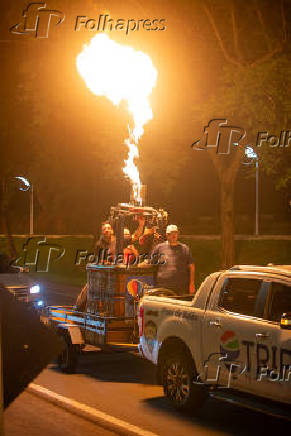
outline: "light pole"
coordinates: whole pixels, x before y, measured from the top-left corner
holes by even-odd
[[[256,182],[256,216],[255,231],[255,235],[258,236],[259,232],[259,168],[258,159],[257,157],[255,162],[256,170],[255,174]]]
[[[33,190],[33,185],[31,185],[30,190],[30,235],[33,235],[34,233],[34,206],[33,199],[34,201]]]
[[[257,154],[251,146],[247,146],[245,149],[245,155],[250,159],[255,159],[255,190],[256,194],[255,196],[256,200],[255,213],[255,235],[258,236],[259,234],[259,169],[258,156]]]
[[[30,225],[29,226],[29,234],[32,235],[34,234],[34,205],[33,201],[34,199],[33,190],[33,186],[29,181],[28,179],[21,176],[20,176],[13,177],[18,180],[22,183],[19,188],[20,191],[28,191],[29,189],[30,199],[30,203],[29,201],[30,206],[29,221]]]

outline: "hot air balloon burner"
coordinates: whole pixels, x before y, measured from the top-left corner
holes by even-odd
[[[147,198],[147,186],[145,185],[140,185],[139,190],[137,187],[136,189],[134,185],[131,181],[130,186],[130,199],[129,203],[135,206],[145,206]]]

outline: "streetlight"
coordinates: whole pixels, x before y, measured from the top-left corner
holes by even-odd
[[[259,232],[259,171],[258,156],[257,154],[251,146],[247,146],[245,149],[245,154],[247,158],[256,160],[255,161],[255,166],[256,170],[255,175],[256,197],[255,219],[255,235],[258,236]]]
[[[33,186],[29,181],[27,178],[20,176],[13,177],[21,182],[19,189],[21,191],[30,191],[30,219],[29,234],[32,235],[33,235],[34,231],[34,214],[33,195]]]

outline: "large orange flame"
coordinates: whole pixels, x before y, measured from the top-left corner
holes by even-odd
[[[134,198],[140,205],[142,201],[141,196],[141,183],[138,169],[135,163],[135,159],[139,157],[138,142],[144,131],[143,127],[153,116],[149,101],[149,97],[156,83],[157,75],[157,70],[155,69],[149,56],[140,51],[137,51],[130,47],[119,44],[112,40],[105,34],[98,34],[90,41],[89,45],[85,45],[83,51],[76,57],[77,69],[84,80],[88,88],[96,95],[101,96],[105,96],[117,105],[123,100],[127,101],[129,111],[132,115],[133,121],[133,127],[129,127],[129,137],[124,141],[129,150],[128,157],[125,161],[124,173],[131,180],[133,188]]]

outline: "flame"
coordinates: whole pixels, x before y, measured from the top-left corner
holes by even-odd
[[[91,92],[98,96],[106,96],[114,105],[118,105],[123,100],[127,101],[128,109],[132,116],[133,126],[128,125],[129,135],[125,142],[128,148],[128,154],[123,171],[126,176],[131,180],[133,188],[134,199],[140,204],[142,203],[141,195],[141,184],[139,172],[135,162],[139,155],[138,145],[140,137],[144,134],[144,126],[153,116],[149,101],[149,97],[156,83],[157,77],[157,70],[155,69],[149,56],[140,51],[137,51],[130,47],[119,44],[112,40],[105,34],[98,34],[90,41],[89,45],[85,45],[82,52],[78,55],[76,61],[78,70]]]

